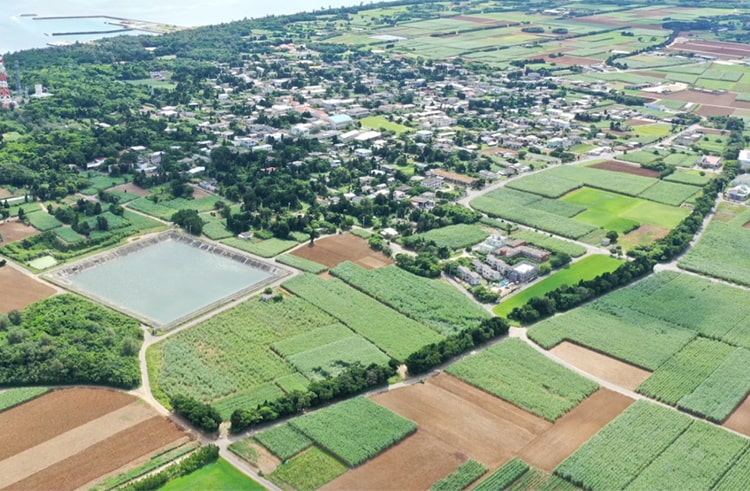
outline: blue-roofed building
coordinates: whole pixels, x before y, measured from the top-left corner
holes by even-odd
[[[345,128],[353,124],[353,119],[349,116],[345,114],[337,114],[329,117],[329,121],[334,129],[340,129]]]

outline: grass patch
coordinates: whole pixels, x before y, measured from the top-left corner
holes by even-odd
[[[251,491],[261,491],[266,489],[258,483],[247,476],[223,459],[219,459],[218,461],[207,465],[189,474],[171,481],[159,489],[163,491],[180,491],[188,489],[234,490],[239,489]]]
[[[288,484],[298,491],[311,491],[317,489],[328,482],[343,474],[348,470],[346,466],[335,458],[316,447],[314,447],[287,462],[280,465],[268,476],[271,481],[280,484]]]
[[[523,307],[531,298],[542,297],[546,293],[552,291],[561,286],[577,284],[581,280],[588,280],[607,272],[612,272],[622,264],[622,260],[603,255],[591,255],[567,267],[504,301],[493,309],[498,316],[506,317],[516,307]]]

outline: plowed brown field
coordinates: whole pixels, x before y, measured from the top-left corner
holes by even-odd
[[[352,261],[368,269],[373,269],[394,263],[392,259],[370,248],[367,241],[352,234],[347,234],[332,236],[321,239],[315,241],[313,246],[303,245],[292,252],[293,255],[314,261],[332,268],[345,261]]]
[[[37,229],[20,221],[16,220],[12,220],[0,224],[0,235],[2,238],[2,243],[5,244],[11,243],[40,233]]]
[[[7,411],[0,413],[0,489],[74,489],[153,453],[179,440],[189,437],[173,423],[156,413],[150,406],[133,396],[112,390],[81,388],[54,391],[49,394]]]
[[[0,268],[0,312],[8,313],[11,310],[23,310],[27,305],[51,296],[56,292],[55,288],[20,271],[11,266],[7,265]]]
[[[551,428],[544,432],[519,452],[518,456],[531,465],[542,469],[551,473],[562,461],[571,455],[584,443],[635,401],[627,396],[605,389],[600,389],[558,420]]]
[[[618,360],[576,344],[565,341],[554,347],[550,352],[580,369],[604,380],[629,389],[634,390],[650,376],[651,372]]]

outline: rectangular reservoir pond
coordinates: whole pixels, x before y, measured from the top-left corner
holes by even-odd
[[[142,320],[148,324],[162,328],[176,325],[196,315],[261,287],[289,273],[287,271],[243,253],[169,231],[158,237],[131,244],[96,257],[84,260],[52,273],[48,277],[57,283],[95,299]]]

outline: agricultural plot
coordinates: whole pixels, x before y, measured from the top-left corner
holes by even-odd
[[[279,484],[292,486],[294,489],[302,491],[314,490],[348,471],[346,466],[334,457],[316,447],[313,447],[288,461],[280,465],[268,476],[271,481]]]
[[[522,460],[514,458],[493,473],[479,484],[473,488],[476,491],[494,491],[506,489],[529,470],[529,465]]]
[[[655,184],[639,195],[639,197],[652,201],[673,206],[679,206],[699,191],[696,187],[677,183],[660,181]]]
[[[431,486],[431,491],[462,491],[487,472],[487,468],[480,463],[474,460],[470,460],[445,478]]]
[[[372,116],[364,118],[360,120],[362,126],[375,130],[381,130],[392,131],[399,134],[409,131],[412,131],[412,129],[401,124],[390,121],[384,116],[380,115],[381,116]]]
[[[207,196],[202,198],[188,199],[180,198],[155,202],[145,197],[137,199],[128,203],[127,206],[137,211],[151,215],[164,220],[170,220],[172,215],[179,210],[190,209],[200,212],[207,212],[215,209],[216,203],[222,199],[214,196]]]
[[[281,459],[285,460],[290,458],[311,446],[314,442],[288,423],[264,431],[256,435],[255,439],[268,450]]]
[[[712,178],[710,174],[702,175],[698,172],[690,171],[677,171],[664,178],[664,181],[675,182],[695,186],[703,186],[709,182]]]
[[[270,348],[273,343],[336,323],[334,318],[300,298],[286,297],[280,302],[263,302],[257,299],[246,302],[207,321],[153,346],[149,349],[149,367],[152,383],[162,400],[166,399],[165,395],[184,394],[221,407],[222,417],[228,417],[236,409],[251,402],[275,399],[284,392],[273,382],[296,372],[293,366]]]
[[[541,196],[527,192],[514,190],[507,186],[498,189],[474,199],[471,203],[472,206],[479,209],[484,208],[489,208],[500,209],[508,207],[526,206],[541,199]],[[536,174],[533,176],[538,176],[543,174]]]
[[[555,472],[569,481],[587,489],[597,490],[624,489],[653,461],[667,449],[693,423],[689,417],[676,411],[643,401],[639,401],[629,407],[615,420],[603,429],[560,465]],[[664,487],[666,483],[662,480],[658,487]]]
[[[567,254],[572,257],[580,257],[586,253],[586,248],[574,242],[559,239],[546,234],[525,230],[519,230],[512,233],[511,238],[516,239],[523,240],[531,244],[555,253],[560,253]]]
[[[7,410],[48,393],[52,389],[44,387],[31,387],[29,388],[15,388],[3,390],[0,394],[0,412]]]
[[[649,370],[656,369],[695,337],[696,333],[644,315],[634,311],[625,309],[616,314],[599,311],[589,306],[585,306],[543,321],[533,326],[529,331],[529,337],[538,344],[546,349],[551,349],[566,340]],[[641,343],[642,339],[650,339],[649,343]]]
[[[290,424],[313,441],[319,446],[337,456],[349,466],[356,466],[371,458],[415,432],[417,428],[416,424],[365,398],[362,397],[348,400],[292,420]]]
[[[159,489],[163,491],[176,491],[189,489],[193,489],[197,490],[202,489],[240,489],[250,491],[263,491],[265,488],[244,474],[224,459],[219,459],[218,461],[207,465],[191,473],[171,481]]]
[[[328,267],[319,263],[297,256],[290,254],[284,254],[275,259],[281,263],[310,273],[317,274],[327,270]]]
[[[459,224],[431,230],[427,232],[415,235],[414,238],[421,238],[428,242],[433,241],[439,247],[446,247],[453,250],[460,249],[476,244],[488,238],[490,234],[482,228],[476,225],[463,224]]]
[[[115,177],[99,173],[94,173],[92,172],[88,174],[88,186],[80,192],[83,194],[90,195],[94,195],[103,190],[116,186],[127,183],[128,179],[125,177]]]
[[[544,294],[564,285],[575,285],[581,280],[590,280],[606,272],[612,272],[622,264],[621,260],[603,255],[591,255],[566,267],[562,270],[553,274],[549,277],[536,283],[532,286],[503,301],[493,309],[497,316],[507,316],[514,308],[523,306],[532,298],[545,296]]]
[[[652,490],[659,486],[673,489],[711,489],[732,465],[736,458],[748,448],[747,439],[701,421],[694,421],[688,429],[671,445],[652,462],[629,484],[628,489],[637,490]]]
[[[534,174],[513,180],[507,184],[508,188],[517,190],[542,196],[549,198],[557,198],[567,193],[580,187],[582,185],[576,180],[572,179],[568,179],[559,175],[551,170]]]
[[[576,216],[575,219],[608,230],[614,230],[622,232],[635,228],[638,224],[647,224],[669,229],[673,228],[689,214],[689,210],[610,192],[584,187],[565,196],[560,200],[587,207],[586,211]]]
[[[630,196],[636,196],[644,191],[657,181],[651,178],[636,175],[620,173],[615,173],[590,167],[578,166],[563,166],[553,168],[543,173],[550,173],[555,177],[579,183],[579,187],[584,185],[590,187],[627,195]]]
[[[750,450],[747,450],[734,462],[732,466],[724,475],[721,479],[714,487],[714,489],[728,490],[741,489],[747,485],[748,477],[750,474]]]
[[[507,207],[498,207],[495,201],[483,195],[471,201],[472,207],[489,215],[543,230],[573,239],[578,239],[594,231],[597,227],[572,219],[538,210],[531,209],[522,205]]]
[[[532,412],[553,422],[599,388],[596,384],[580,376],[543,356],[520,340],[509,339],[469,358],[465,358],[448,368],[448,372],[495,395]]]
[[[746,293],[742,290],[692,275],[681,274],[673,272],[662,272],[632,286],[614,292],[595,301],[590,305],[595,309],[616,315],[626,315],[622,312],[636,311],[642,314],[701,334],[706,337],[721,340],[731,344],[750,348],[749,334],[744,319],[750,316],[750,307],[746,301]],[[699,299],[700,305],[694,304]],[[688,298],[691,303],[685,304]]]
[[[411,274],[395,266],[388,266],[370,271],[350,262],[345,262],[336,267],[332,272],[336,277],[340,278],[355,288],[369,295],[386,305],[415,320],[423,323],[440,333],[451,334],[476,325],[490,316],[486,311],[450,285],[437,280],[431,280]]]
[[[310,274],[306,274],[283,283],[285,288],[339,319],[350,328],[364,337],[395,359],[402,360],[415,351],[427,344],[439,341],[442,337],[425,326],[389,308],[368,296],[350,287],[342,281],[337,279],[327,280]]]
[[[356,363],[360,363],[364,366],[375,364],[383,366],[388,365],[389,357],[368,341],[360,336],[353,335],[288,357],[288,361],[300,372],[312,380],[328,378],[338,375],[341,371]]]
[[[744,285],[750,285],[750,229],[745,226],[750,220],[750,212],[738,213],[724,202],[719,207],[718,211],[733,218],[723,222],[712,219],[700,240],[679,263],[682,268]]]
[[[294,240],[286,240],[274,238],[256,242],[235,238],[229,238],[222,241],[222,243],[241,250],[261,257],[268,258],[276,256],[300,244]]]
[[[727,344],[698,337],[662,365],[638,388],[638,392],[671,405],[676,405],[684,397],[692,392],[718,368],[722,365],[735,349]]]
[[[63,225],[62,223],[53,216],[44,211],[36,211],[38,212],[28,213],[25,216],[29,223],[40,231],[46,231],[54,229]]]

